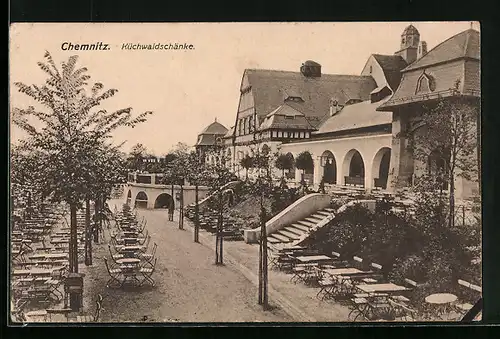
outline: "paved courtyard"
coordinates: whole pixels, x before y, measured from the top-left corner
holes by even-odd
[[[295,321],[279,307],[265,313],[257,303],[257,287],[250,281],[231,263],[221,266],[214,266],[214,250],[202,244],[194,244],[191,229],[179,230],[176,222],[168,222],[166,210],[139,210],[139,216],[147,219],[147,228],[152,238],[150,247],[155,241],[158,245],[156,256],[158,260],[155,274],[156,288],[146,287],[136,290],[107,289],[105,285],[108,277],[102,257],[109,257],[107,242],[94,246],[93,266],[87,267],[81,265],[81,272],[85,273],[85,307],[93,309],[93,300],[100,292],[104,298],[100,322],[116,322],[139,321],[145,317],[149,321],[216,322],[272,322]],[[106,231],[105,238],[109,241],[109,235]]]

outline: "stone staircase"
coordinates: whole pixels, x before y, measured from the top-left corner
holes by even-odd
[[[322,223],[327,219],[331,219],[336,212],[333,208],[325,208],[318,211],[303,219],[293,223],[283,228],[268,235],[267,241],[275,247],[283,247],[291,245],[305,238],[310,231],[315,228],[318,224]]]

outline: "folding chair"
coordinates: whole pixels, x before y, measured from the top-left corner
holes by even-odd
[[[112,283],[116,282],[120,287],[121,285],[121,283],[119,279],[117,278],[122,274],[122,270],[119,268],[110,268],[108,265],[108,263],[107,258],[104,258],[105,265],[108,273],[110,275],[110,279],[107,281],[106,286],[106,287],[110,288],[112,285]]]
[[[146,261],[150,261],[154,258],[156,251],[157,247],[157,243],[154,243],[154,245],[151,253],[141,253],[139,254],[140,258]]]
[[[156,265],[157,261],[156,257],[153,263],[148,262],[140,268],[139,272],[143,275],[144,279],[140,285],[142,286],[147,280],[153,287],[155,286],[155,282],[154,281],[151,277],[155,270]]]

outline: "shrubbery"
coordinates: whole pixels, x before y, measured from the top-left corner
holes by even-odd
[[[339,213],[329,224],[313,233],[306,244],[328,253],[334,250],[350,260],[354,255],[362,257],[366,262],[375,262],[383,266],[386,278],[399,284],[406,278],[414,280],[421,284],[413,298],[420,299],[432,293],[449,292],[461,295],[469,293],[462,288],[458,288],[457,279],[463,279],[480,285],[481,276],[480,263],[473,263],[480,253],[481,233],[480,225],[448,227],[446,218],[447,212],[445,205],[430,196],[418,196],[414,215],[402,216],[391,211],[391,202],[385,201],[378,202],[375,211],[371,211],[359,203]]]

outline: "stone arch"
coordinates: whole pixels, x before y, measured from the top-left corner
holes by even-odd
[[[379,149],[375,155],[372,164],[372,177],[374,181],[374,187],[385,189],[387,188],[387,183],[389,175],[390,166],[391,150],[389,147],[384,147]]]
[[[342,172],[344,175],[344,184],[364,186],[365,170],[365,166],[363,158],[358,150],[352,148],[346,155],[343,162],[342,167]]]
[[[326,149],[321,156],[320,163],[323,168],[323,178],[325,183],[332,184],[336,184],[337,180],[337,165],[335,157],[331,151],[327,150]]]
[[[142,208],[147,208],[148,198],[147,194],[143,191],[139,191],[136,196],[135,201],[135,207]]]
[[[174,201],[171,195],[166,193],[161,193],[156,197],[153,208],[156,209],[162,208],[166,209],[170,207],[174,204]]]

